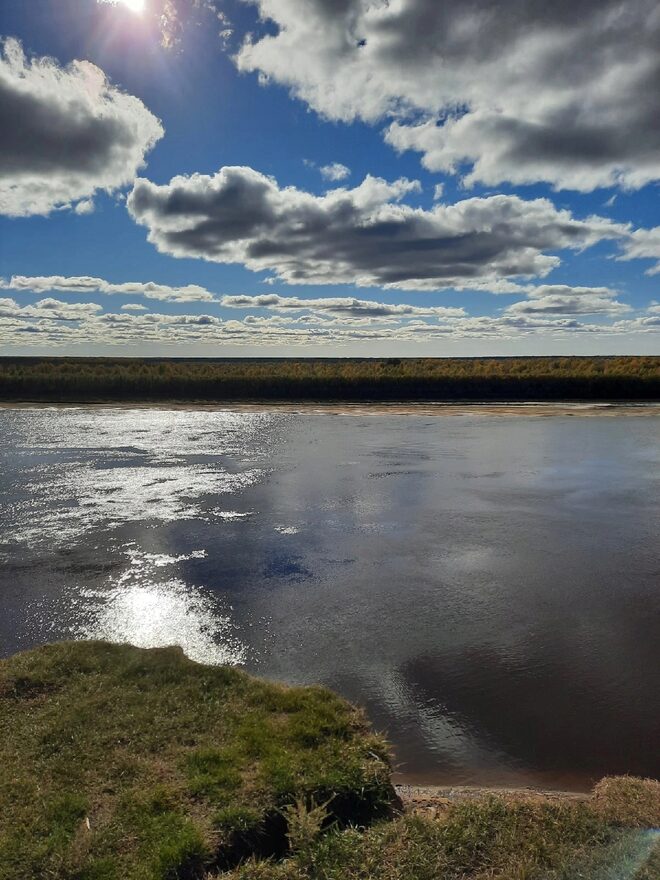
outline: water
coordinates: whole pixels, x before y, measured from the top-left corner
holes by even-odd
[[[409,781],[584,788],[603,774],[624,772],[660,777],[660,453],[658,416],[565,416],[384,414],[378,411],[338,415],[267,410],[89,408],[0,409],[0,651],[6,654],[54,639],[99,637],[147,646],[179,643],[190,657],[204,662],[241,664],[254,673],[295,683],[322,682],[365,706],[374,723],[394,744],[399,777]]]

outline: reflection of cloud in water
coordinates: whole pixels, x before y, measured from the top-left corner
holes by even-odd
[[[245,660],[245,648],[233,633],[231,619],[225,606],[215,597],[187,584],[179,578],[154,579],[152,569],[207,555],[202,551],[195,551],[188,555],[169,557],[164,554],[145,554],[131,547],[127,552],[131,559],[131,567],[118,578],[108,590],[82,590],[80,595],[86,606],[75,634],[78,638],[107,640],[118,643],[128,643],[141,647],[180,646],[188,657],[200,663],[237,665]]]

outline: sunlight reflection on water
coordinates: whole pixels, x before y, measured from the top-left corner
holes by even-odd
[[[210,496],[233,494],[257,483],[268,471],[262,467],[242,465],[231,471],[226,458],[250,449],[253,459],[260,463],[268,452],[264,429],[274,421],[268,414],[220,412],[116,411],[57,410],[57,432],[48,431],[49,419],[30,418],[30,410],[16,413],[14,420],[15,447],[5,469],[11,480],[8,502],[4,507],[6,525],[2,535],[3,543],[30,545],[68,544],[82,540],[86,533],[99,528],[114,529],[126,523],[165,523],[196,519],[204,520],[242,518],[250,515],[217,507],[206,510],[204,503]],[[81,450],[89,450],[90,454],[81,459]]]
[[[230,609],[216,597],[192,587],[177,577],[163,579],[153,570],[193,558],[204,558],[205,551],[194,551],[190,554],[174,557],[163,554],[147,554],[128,547],[131,567],[114,580],[109,589],[98,590],[84,589],[80,594],[85,608],[75,633],[77,638],[102,639],[146,648],[179,645],[190,659],[205,663],[237,665],[245,661],[245,648],[233,634]]]

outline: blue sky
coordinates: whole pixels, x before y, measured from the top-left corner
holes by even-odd
[[[632,0],[622,21],[620,5],[580,0],[580,17],[562,7],[547,15],[540,4],[397,0],[390,5],[364,0],[271,0],[223,2],[208,0],[4,0],[0,13],[3,53],[0,66],[0,294],[0,345],[6,354],[337,355],[416,355],[660,353],[660,274],[652,274],[660,259],[658,196],[660,170],[658,20],[655,4]]]

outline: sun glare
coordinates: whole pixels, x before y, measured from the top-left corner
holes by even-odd
[[[138,15],[143,13],[145,8],[145,0],[119,0],[120,5],[123,5],[129,9],[133,12]]]
[[[137,15],[141,15],[144,11],[146,3],[146,0],[102,0],[106,3],[110,2],[115,4],[115,6],[124,6],[129,9]]]

